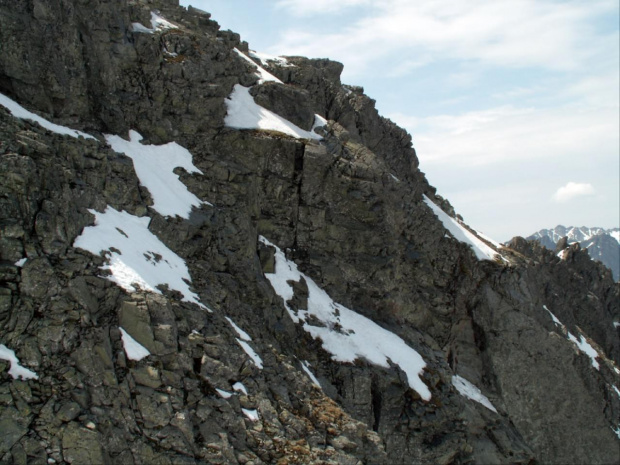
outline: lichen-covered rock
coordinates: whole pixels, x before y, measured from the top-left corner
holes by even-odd
[[[99,464],[103,464],[109,462],[105,457],[101,445],[101,440],[100,436],[96,431],[80,426],[76,422],[71,422],[64,430],[62,434],[62,451],[64,461],[68,463],[82,464],[86,463]]]

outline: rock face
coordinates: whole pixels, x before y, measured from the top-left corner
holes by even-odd
[[[557,254],[519,237],[500,249],[495,260],[479,260],[469,245],[455,239],[426,203],[424,196],[454,216],[449,203],[436,195],[419,169],[409,134],[379,115],[362,89],[341,84],[339,63],[295,57],[262,64],[273,77],[268,80],[236,52],[249,52],[237,34],[221,31],[206,13],[168,1],[0,0],[0,93],[46,120],[91,134],[94,139],[61,135],[7,109],[7,99],[0,107],[0,454],[2,463],[192,464],[327,463],[339,464],[566,463],[603,464],[620,462],[620,292],[610,273],[574,244]],[[311,307],[313,282],[336,302],[393,334],[422,356],[426,365],[419,375],[431,395],[425,400],[395,358],[384,363],[362,358],[340,361],[326,340],[312,338],[311,328],[323,328],[344,341],[352,335],[339,326],[308,318],[303,325],[293,322]],[[73,245],[110,208],[130,215],[188,267],[191,280],[184,281],[199,303],[168,282],[147,288],[148,275],[115,274],[135,250],[105,246],[99,256]],[[127,136],[129,129],[141,133],[143,146],[176,143],[190,151],[196,172],[175,168],[181,183],[203,203],[186,218],[161,215],[152,196],[157,187],[136,172],[132,158],[112,150],[104,135]],[[316,113],[329,121],[316,130],[323,138],[294,138],[270,127],[235,129],[224,124],[236,85],[245,86],[263,114],[276,115],[306,131],[316,126]],[[289,280],[291,296],[273,288],[268,277],[279,271],[275,245],[306,278]],[[164,256],[147,249],[143,271],[165,264]],[[19,366],[33,371],[37,376],[13,376]],[[129,238],[129,224],[111,232]],[[338,321],[337,307],[323,309]],[[456,387],[455,374],[468,381]]]
[[[606,230],[602,228],[570,227],[565,227],[560,225],[552,229],[543,229],[527,238],[531,240],[536,240],[549,249],[554,250],[559,240],[566,236],[568,243],[579,243],[582,249],[586,249],[592,259],[602,263],[611,270],[615,281],[620,281],[620,229],[616,228]]]

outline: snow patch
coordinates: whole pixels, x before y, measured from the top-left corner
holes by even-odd
[[[152,28],[157,30],[174,29],[178,29],[178,26],[175,25],[168,21],[162,16],[157,13],[152,11],[151,14],[151,22]]]
[[[476,234],[480,237],[486,241],[490,243],[495,247],[499,249],[499,248],[503,247],[502,244],[479,231],[476,230]]]
[[[134,339],[121,327],[119,327],[125,352],[128,358],[131,360],[139,361],[146,357],[150,355],[150,352],[143,346]]]
[[[582,352],[591,358],[592,366],[598,370],[600,370],[600,365],[596,359],[598,355],[597,351],[588,343],[584,336],[580,334],[578,339],[569,332],[568,333],[568,337],[578,348]]]
[[[94,137],[86,133],[56,124],[49,121],[27,110],[16,102],[2,94],[0,94],[0,104],[8,109],[13,116],[22,119],[27,119],[36,122],[44,128],[52,132],[63,135],[68,135],[75,138],[81,136],[88,139],[96,140]]]
[[[243,413],[249,420],[254,421],[258,421],[259,419],[259,415],[257,410],[255,409],[247,409],[243,408],[241,409]]]
[[[263,369],[263,362],[261,358],[248,343],[242,340],[237,338],[237,342],[243,349],[253,362],[259,369]]]
[[[20,267],[20,268],[24,266],[24,265],[28,259],[29,258],[23,258],[14,263],[15,266]]]
[[[183,295],[183,301],[194,303],[206,309],[196,294],[189,289],[191,279],[186,263],[147,229],[151,218],[147,217],[139,218],[124,211],[120,212],[108,206],[103,214],[93,210],[89,210],[95,217],[95,225],[84,228],[83,232],[74,242],[73,247],[84,249],[96,255],[103,253],[107,258],[107,263],[100,268],[112,272],[107,278],[129,292],[135,292],[139,289],[160,294],[158,286],[167,285],[170,290],[176,290]]]
[[[249,50],[249,55],[253,58],[260,60],[263,66],[269,66],[270,62],[275,62],[278,66],[285,67],[295,67],[295,65],[289,63],[287,59],[283,57],[270,55],[265,53],[259,52],[253,50]]]
[[[485,243],[447,214],[430,200],[425,194],[424,197],[424,202],[428,205],[444,226],[452,235],[456,239],[470,246],[478,259],[481,260],[494,260],[499,254]]]
[[[233,328],[238,335],[241,340],[246,341],[252,341],[252,338],[244,331],[238,326],[234,323],[232,319],[228,317],[225,317],[225,318]]]
[[[323,117],[315,113],[314,117],[315,117],[314,121],[313,126],[310,132],[315,134],[315,129],[325,127],[328,123],[328,121]]]
[[[470,399],[479,403],[495,413],[498,413],[496,409],[487,397],[473,384],[467,380],[455,374],[452,378],[452,383],[460,394]]]
[[[155,31],[146,27],[140,23],[136,22],[132,23],[132,31],[135,33],[144,33],[153,34]]]
[[[138,132],[131,130],[129,134],[130,140],[128,141],[118,136],[110,135],[105,136],[107,141],[114,151],[123,153],[133,160],[134,167],[141,184],[147,188],[153,198],[153,208],[164,216],[179,216],[188,220],[192,207],[199,207],[204,203],[211,205],[207,202],[203,202],[196,196],[190,192],[173,171],[177,167],[183,168],[189,173],[203,173],[192,164],[192,155],[188,150],[174,142],[158,146],[141,144],[142,137]]]
[[[299,139],[312,139],[319,140],[323,137],[313,132],[305,131],[289,121],[270,111],[256,104],[249,92],[249,88],[236,84],[231,95],[225,101],[227,108],[227,114],[225,118],[225,126],[237,129],[247,129],[270,130],[280,132]]]
[[[562,328],[564,328],[564,326],[558,318],[548,309],[546,305],[543,305],[543,307],[550,315],[554,323],[558,326]]]
[[[560,259],[561,260],[565,260],[566,256],[568,252],[568,248],[566,248],[557,253],[557,255]]]
[[[234,391],[238,392],[242,392],[243,394],[247,396],[248,394],[248,392],[245,386],[241,382],[237,382],[232,386]]]
[[[598,370],[600,370],[600,365],[596,359],[598,356],[598,352],[589,344],[584,336],[580,334],[578,339],[574,336],[558,318],[548,309],[546,305],[543,305],[543,307],[550,315],[554,323],[558,326],[565,332],[568,339],[575,344],[580,351],[586,355],[591,358],[592,366]]]
[[[391,173],[390,174],[391,177],[394,181],[399,182],[400,182],[399,178],[398,178],[394,175]]]
[[[234,394],[217,388],[216,387],[216,391],[222,398],[227,399],[231,398]]]
[[[3,344],[0,344],[0,359],[10,362],[10,368],[8,372],[10,376],[14,379],[21,379],[25,380],[32,379],[38,379],[38,375],[34,372],[20,365],[20,363],[14,351],[10,349]]]
[[[617,386],[613,385],[611,385],[615,392],[618,396],[619,398],[620,396],[620,391]]]
[[[613,322],[614,329],[615,328],[616,328],[620,327],[620,322]]]
[[[318,380],[315,376],[311,371],[309,362],[305,361],[301,361],[301,366],[304,371],[308,376],[313,383],[313,384],[322,389],[322,388]]]
[[[282,299],[287,310],[293,321],[299,324],[316,339],[321,339],[323,348],[331,354],[333,360],[341,362],[353,362],[358,359],[364,359],[373,364],[389,368],[391,363],[397,365],[405,372],[410,387],[419,393],[423,399],[430,400],[432,394],[420,377],[426,364],[420,354],[404,342],[400,337],[381,327],[369,319],[333,301],[312,279],[300,272],[294,262],[287,260],[283,252],[261,235],[260,241],[276,249],[275,258],[276,262],[275,273],[265,275],[270,282],[274,290]],[[293,297],[294,291],[289,281],[299,282],[303,278],[306,282],[309,293],[307,310],[293,311],[286,302]],[[313,321],[318,320],[324,326],[314,326]]]
[[[267,82],[274,82],[282,84],[284,83],[281,80],[274,76],[263,68],[255,63],[253,60],[236,48],[233,50],[242,58],[246,61],[250,63],[257,71],[257,75],[259,78],[259,84]]]
[[[178,29],[178,26],[175,25],[168,21],[162,16],[152,10],[151,15],[151,30],[140,23],[136,22],[132,23],[133,32],[142,33],[147,33],[151,34],[169,29]]]
[[[235,338],[237,342],[251,359],[256,366],[260,369],[264,368],[263,367],[263,362],[260,356],[256,352],[256,351],[247,343],[253,339],[244,331],[240,327],[235,324],[231,318],[225,317],[226,319],[233,328],[239,337],[240,338]]]

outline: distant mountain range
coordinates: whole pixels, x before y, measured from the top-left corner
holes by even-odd
[[[566,236],[570,244],[578,242],[583,249],[587,249],[591,258],[599,261],[612,270],[614,280],[620,281],[620,228],[607,229],[596,227],[592,228],[586,227],[567,227],[560,225],[552,229],[543,229],[526,238],[539,241],[542,245],[550,249],[554,250],[559,240]]]

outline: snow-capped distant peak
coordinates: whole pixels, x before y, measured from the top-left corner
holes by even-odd
[[[527,237],[530,240],[536,240],[543,246],[551,250],[555,250],[558,243],[563,237],[567,238],[569,244],[579,243],[582,249],[586,249],[591,259],[598,261],[609,268],[612,272],[613,277],[616,281],[620,281],[620,228],[605,229],[598,227],[566,227],[559,225],[552,229],[543,229]],[[557,256],[564,257],[564,254]]]
[[[610,235],[620,243],[620,229],[618,228],[606,229],[598,227],[577,227],[571,226],[567,227],[559,225],[554,228],[548,229],[542,229],[528,237],[532,239],[539,239],[546,237],[555,243],[564,237],[567,237],[569,243],[581,242],[586,241],[596,236],[606,234]]]

